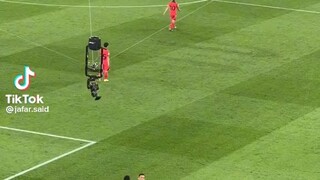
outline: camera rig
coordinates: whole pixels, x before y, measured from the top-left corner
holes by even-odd
[[[98,100],[102,97],[98,95],[99,87],[98,82],[97,82],[95,77],[89,77],[87,80],[87,87],[90,91],[91,92],[91,96],[95,98],[95,100]]]
[[[98,100],[102,97],[98,95],[99,87],[97,80],[102,77],[102,64],[103,60],[101,44],[101,40],[98,36],[93,36],[89,38],[88,44],[85,49],[86,53],[85,60],[85,75],[88,77],[87,82],[87,87],[90,91],[91,92],[91,96],[95,98],[95,100]]]

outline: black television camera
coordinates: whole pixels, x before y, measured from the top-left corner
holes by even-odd
[[[101,39],[98,37],[94,36],[89,38],[89,41],[87,46],[86,46],[85,67],[85,75],[88,77],[87,82],[87,87],[90,91],[91,92],[91,96],[95,98],[95,100],[98,100],[102,97],[98,95],[99,87],[97,80],[102,77],[102,60]]]

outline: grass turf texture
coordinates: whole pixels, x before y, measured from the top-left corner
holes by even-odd
[[[141,172],[146,173],[148,179],[316,179],[319,175],[320,148],[319,117],[319,65],[320,39],[319,14],[306,13],[214,2],[207,2],[183,6],[178,19],[193,11],[197,11],[178,22],[176,32],[168,32],[166,28],[128,50],[124,50],[167,25],[169,21],[167,16],[161,16],[165,7],[149,8],[92,9],[94,34],[110,42],[111,60],[110,82],[100,84],[102,99],[97,102],[92,100],[85,85],[84,68],[84,50],[89,34],[88,8],[70,8],[21,5],[0,2],[0,64],[1,125],[98,141],[95,145],[23,175],[16,179],[121,179],[126,173],[134,176]],[[0,130],[1,148],[0,178],[5,178],[79,146],[79,142],[72,142]],[[28,65],[37,73],[27,93],[44,95],[45,104],[50,106],[50,113],[24,113],[9,115],[5,113],[5,93],[21,93],[13,87],[13,78],[23,70],[23,65]],[[298,1],[238,0],[244,2],[320,11],[320,3],[315,0]],[[111,1],[92,1],[91,5],[134,5],[167,4],[164,0],[135,1],[123,0]],[[67,0],[63,4],[87,5],[87,1]],[[62,1],[50,0],[45,3],[58,4]],[[44,3],[42,1],[28,0],[32,2]]]

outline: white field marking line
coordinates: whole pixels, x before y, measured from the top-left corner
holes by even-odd
[[[44,162],[33,167],[23,171],[14,175],[4,179],[5,180],[10,180],[22,175],[39,168],[53,162],[54,161],[55,161],[62,158],[74,153],[90,146],[96,143],[97,142],[93,142],[89,143],[85,145],[73,150],[56,157]]]
[[[19,2],[7,0],[0,0],[0,2],[7,3],[17,4],[30,5],[38,6],[55,7],[61,7],[78,8],[88,8],[88,6],[82,5],[71,5],[63,4],[65,5],[55,4],[35,3],[31,2]],[[145,5],[137,6],[133,5],[131,6],[91,6],[91,8],[148,8],[161,7],[165,7],[168,5]],[[209,0],[199,0],[195,1],[182,3],[179,4],[181,5],[186,5],[208,1]]]
[[[96,141],[87,140],[76,138],[69,137],[65,136],[56,135],[47,133],[43,133],[39,132],[26,130],[14,128],[2,126],[0,126],[0,129],[4,129],[13,131],[22,132],[26,133],[39,135],[44,136],[52,137],[57,138],[70,140],[84,142],[88,143],[92,143]]]
[[[57,51],[46,47],[40,44],[24,38],[20,36],[7,31],[2,29],[0,29],[0,31],[2,31],[14,37],[16,37],[30,44],[40,47],[64,57],[69,59],[73,62],[77,64],[79,63],[78,60],[75,59],[69,56]],[[140,43],[149,38],[155,34],[156,34],[165,28],[165,27],[161,29],[153,34],[140,41],[128,48],[116,55],[117,56]],[[184,5],[191,4],[199,3],[208,1],[210,0],[201,0],[197,1],[190,2],[184,3],[180,3]],[[12,1],[0,0],[0,2],[12,3],[21,4],[26,4],[23,2],[16,2]],[[151,7],[149,6],[110,6],[113,7],[123,8],[128,7]],[[32,3],[25,3],[28,5],[37,5],[42,6],[46,4]],[[97,8],[101,6],[82,6],[80,6],[85,8],[92,7]],[[153,5],[156,6],[160,6],[162,7],[167,5]],[[111,7],[109,6],[102,6],[103,7]],[[62,5],[64,6],[68,6],[69,8],[69,5]],[[90,28],[92,27],[90,23]],[[92,31],[91,28],[90,31]],[[73,7],[75,6],[70,6]],[[187,16],[190,14],[186,15]],[[114,55],[113,57],[115,57]],[[90,0],[89,1],[90,3]],[[90,14],[91,16],[91,13]]]
[[[32,44],[36,46],[41,47],[47,50],[52,52],[69,59],[73,62],[77,64],[79,63],[78,60],[75,59],[69,56],[57,51],[44,46],[40,44],[24,38],[20,36],[7,31],[2,29],[0,29],[0,31],[2,31],[14,37],[16,37],[30,44]],[[117,56],[140,43],[161,31],[167,27],[165,27],[163,28],[140,41],[128,48],[116,55]],[[208,1],[210,0],[198,0],[200,1],[195,1],[184,3],[180,3],[181,6],[181,4],[183,5],[199,3]],[[151,7],[149,6],[110,6],[113,7],[123,8],[128,7]],[[24,4],[24,2],[16,2],[12,1],[0,0],[0,2],[13,3],[20,4]],[[37,5],[41,6],[46,4],[32,3],[27,3],[27,5]],[[167,5],[153,5],[155,6],[159,6],[164,7]],[[90,6],[91,8],[93,7],[96,8],[101,7],[99,6]],[[81,6],[81,7],[88,8],[89,6]],[[102,6],[103,7],[111,7],[109,6]],[[185,17],[191,14],[189,12],[189,14],[185,16]],[[75,7],[73,6],[72,6],[70,7]],[[199,9],[198,7],[197,11]],[[64,4],[63,6],[65,6]],[[68,4],[67,6],[69,6]],[[114,55],[113,57],[115,57]]]
[[[110,58],[114,58],[118,56],[132,48],[148,39],[156,34],[160,32],[166,28],[168,28],[168,25],[166,25],[166,26],[160,29],[146,37],[139,41],[127,48],[115,55]],[[212,1],[209,2],[201,6],[195,10],[189,13],[176,21],[176,22],[180,21],[185,18],[193,14],[204,7],[210,4]]]
[[[88,4],[89,14],[89,19],[90,33],[90,37],[94,36],[93,35],[92,19],[91,4],[91,0],[88,0]],[[91,53],[92,65],[94,62],[94,55],[95,54]]]
[[[93,33],[92,26],[92,19],[91,4],[91,0],[88,0],[89,7],[88,5],[89,13],[89,19],[90,31],[90,35],[91,37]]]
[[[34,45],[38,47],[41,47],[49,51],[64,57],[69,59],[73,61],[71,62],[77,63],[78,65],[79,61],[73,58],[62,53],[57,51],[44,46],[38,43],[31,41],[20,36],[7,31],[2,29],[0,29],[0,31],[2,31],[10,35],[11,36],[18,38],[30,44]]]
[[[79,151],[92,145],[96,143],[95,141],[87,140],[76,138],[51,134],[38,132],[20,129],[8,127],[0,126],[0,129],[2,129],[20,132],[45,136],[62,139],[65,139],[75,141],[85,142],[86,144],[80,147],[70,151],[58,156],[53,158],[49,160],[39,164],[28,169],[18,173],[12,176],[5,178],[5,180],[10,180],[27,173],[31,171],[46,165],[55,161],[62,158]]]
[[[320,11],[305,10],[301,9],[290,8],[282,7],[273,6],[258,4],[249,3],[241,2],[230,1],[220,0],[211,0],[213,1],[222,3],[226,3],[233,4],[249,6],[258,7],[273,9],[276,9],[290,11],[301,12],[305,13],[320,14]]]

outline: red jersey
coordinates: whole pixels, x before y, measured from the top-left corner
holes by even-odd
[[[177,14],[178,4],[179,3],[174,2],[170,2],[168,5],[168,6],[170,10],[170,14],[172,15],[176,15]]]
[[[103,69],[109,69],[110,65],[109,59],[110,53],[108,50],[109,49],[104,48],[102,49],[103,61]]]
[[[110,54],[108,50],[109,49],[103,48],[102,55],[103,55],[103,59],[107,59],[105,58],[109,57]]]

